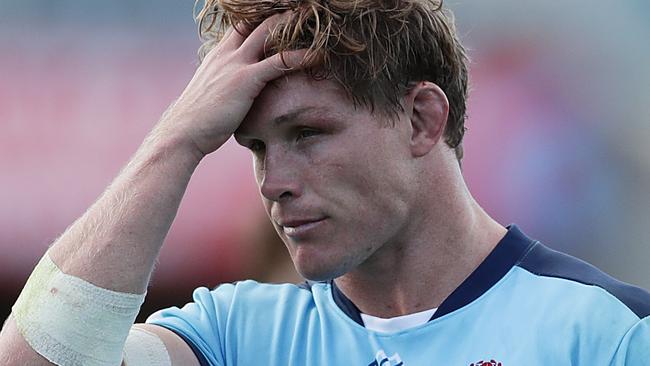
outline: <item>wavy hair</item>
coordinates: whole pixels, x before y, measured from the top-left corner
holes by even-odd
[[[459,161],[463,158],[462,140],[465,132],[466,102],[468,91],[468,57],[456,33],[453,14],[442,6],[442,0],[204,0],[203,7],[195,16],[203,43],[199,50],[200,60],[220,41],[228,27],[254,26],[274,14],[289,10],[288,19],[274,28],[267,40],[271,54],[300,49],[308,49],[301,66],[315,80],[329,79],[336,81],[342,86],[355,105],[363,105],[391,116],[402,110],[401,99],[413,81],[430,81],[436,84],[445,92],[451,106],[445,132],[445,141],[455,152]]]

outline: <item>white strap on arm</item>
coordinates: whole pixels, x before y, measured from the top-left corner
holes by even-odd
[[[142,328],[133,327],[128,335],[124,349],[124,366],[171,366],[171,361],[167,349],[162,341],[157,335]]]
[[[31,347],[49,361],[57,365],[110,366],[120,366],[122,359],[122,353],[129,330],[133,324],[146,294],[132,294],[113,291],[98,287],[80,278],[63,273],[55,264],[46,253],[32,273],[18,299],[11,310],[19,331]]]

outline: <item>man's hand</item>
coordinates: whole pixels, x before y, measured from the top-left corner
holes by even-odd
[[[302,50],[285,52],[281,60],[279,53],[264,59],[266,39],[272,29],[286,17],[284,13],[268,18],[253,30],[239,27],[237,32],[231,27],[216,47],[209,52],[180,97],[169,109],[158,127],[160,133],[170,133],[183,139],[187,138],[197,150],[200,158],[216,150],[226,142],[238,127],[250,109],[254,100],[260,93],[267,83],[300,66],[306,51]]]

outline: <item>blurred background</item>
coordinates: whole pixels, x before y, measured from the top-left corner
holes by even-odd
[[[499,0],[461,1],[446,2],[456,12],[458,29],[473,58],[471,77],[473,87],[467,124],[465,175],[478,201],[503,224],[516,223],[528,234],[551,246],[587,260],[622,280],[650,289],[650,29],[650,3],[644,0],[627,0],[623,2]],[[0,320],[5,318],[31,270],[50,243],[92,203],[124,165],[168,105],[181,93],[197,65],[196,51],[199,43],[192,17],[193,0],[116,0],[105,2],[22,0],[0,0]],[[190,302],[192,288],[249,278],[275,282],[298,281],[283,246],[268,223],[259,198],[248,153],[232,142],[202,162],[192,181],[164,247],[140,320],[157,308]]]

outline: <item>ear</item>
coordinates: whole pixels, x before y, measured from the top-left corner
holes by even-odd
[[[431,82],[423,81],[416,84],[405,97],[405,107],[410,119],[410,124],[412,131],[412,135],[410,141],[410,147],[413,157],[419,157],[424,156],[432,150],[434,146],[442,140],[445,129],[449,111],[449,103],[447,97],[440,87]]]

